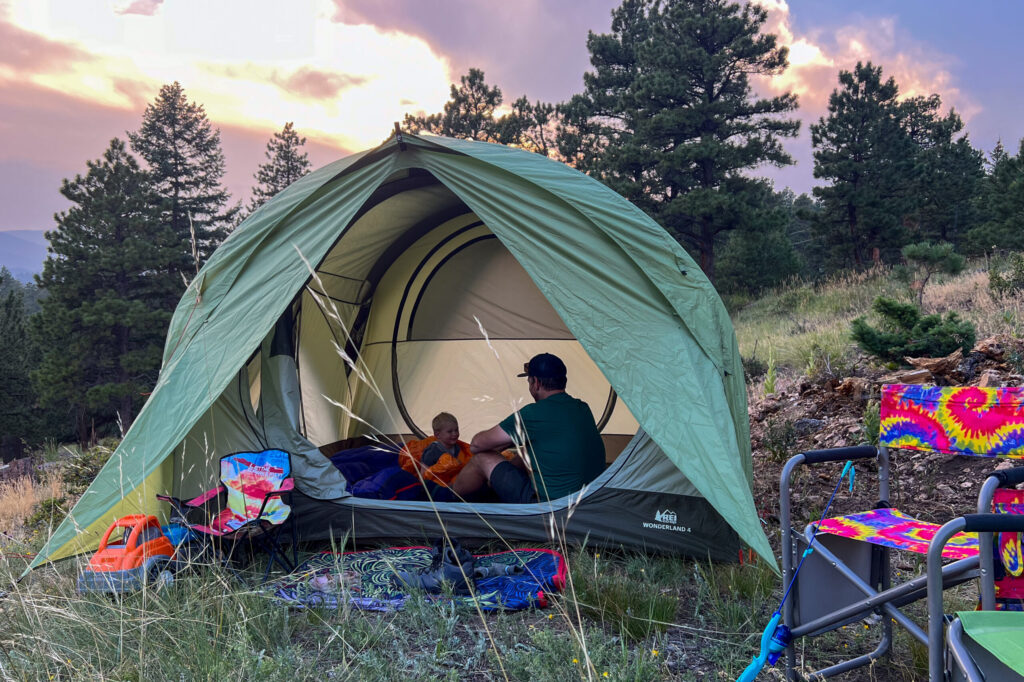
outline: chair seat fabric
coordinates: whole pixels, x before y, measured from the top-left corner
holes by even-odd
[[[290,512],[290,507],[279,498],[272,498],[264,504],[264,500],[269,494],[283,489],[290,472],[289,454],[279,450],[268,450],[258,453],[241,453],[221,458],[221,481],[227,492],[227,505],[209,525],[220,534],[231,532],[252,521],[262,520],[274,525],[282,523]]]
[[[915,519],[895,509],[887,508],[855,514],[831,518],[818,525],[818,530],[825,533],[926,555],[930,543],[940,526]],[[977,533],[958,533],[947,543],[943,553],[944,558],[955,560],[978,556],[979,550]]]

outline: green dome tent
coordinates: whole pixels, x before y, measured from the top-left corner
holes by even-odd
[[[412,538],[436,535],[442,522],[454,536],[544,540],[556,529],[568,539],[731,560],[742,541],[775,565],[751,496],[751,464],[743,371],[731,322],[712,285],[676,241],[640,210],[595,180],[546,157],[494,144],[404,134],[306,175],[255,212],[220,246],[185,292],[170,324],[160,376],[150,399],[103,470],[29,567],[91,550],[110,521],[129,512],[167,513],[154,499],[158,492],[187,497],[212,487],[221,455],[274,447],[292,452],[301,537]],[[579,495],[532,505],[395,502],[354,498],[345,491],[346,481],[323,454],[367,436],[402,438],[429,430],[430,417],[443,409],[456,414],[465,435],[491,426],[528,398],[524,381],[514,377],[526,359],[542,350],[559,354],[569,367],[569,391],[592,405],[608,446],[609,469]]]

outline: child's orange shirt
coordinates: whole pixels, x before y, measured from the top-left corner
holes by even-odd
[[[413,474],[420,472],[425,480],[430,480],[447,488],[472,456],[469,448],[469,444],[462,441],[457,442],[459,449],[458,455],[454,457],[448,453],[442,454],[435,464],[429,467],[422,467],[421,460],[424,452],[428,446],[437,441],[437,437],[431,436],[424,439],[407,442],[399,455],[399,463],[403,469]]]

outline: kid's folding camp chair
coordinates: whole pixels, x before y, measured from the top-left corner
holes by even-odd
[[[914,519],[889,506],[890,449],[927,450],[974,456],[1024,458],[1024,388],[932,387],[912,385],[886,385],[882,390],[880,447],[865,446],[805,452],[790,458],[781,473],[780,518],[783,534],[782,561],[785,586],[794,579],[794,565],[798,566],[789,601],[783,603],[782,618],[793,638],[811,637],[875,615],[881,632],[876,650],[811,673],[812,678],[830,677],[868,664],[889,652],[894,621],[926,646],[930,635],[899,608],[927,596],[928,576],[921,576],[895,586],[891,585],[890,548],[926,554],[939,526]],[[812,523],[801,533],[791,528],[790,481],[798,465],[877,458],[880,501],[873,510]],[[940,555],[950,561],[931,582],[941,601],[941,591],[979,575],[979,570],[993,571],[992,537],[979,538],[971,533],[957,532],[945,542]],[[977,501],[980,514],[991,511],[995,492],[1024,482],[1024,467],[993,472],[986,480]],[[786,648],[786,679],[796,679],[794,647]],[[995,608],[996,594],[982,587],[982,606]]]
[[[997,490],[995,496],[996,514],[976,514],[962,516],[943,525],[934,536],[928,553],[929,677],[932,682],[946,680],[976,682],[991,680],[1024,682],[1024,611],[1019,607],[1024,601],[1024,566],[1021,555],[1021,535],[1024,531],[1024,490]],[[996,560],[991,551],[982,555],[981,578],[983,601],[994,596],[998,611],[986,610],[959,612],[949,624],[945,637],[948,653],[944,651],[943,640],[945,619],[941,590],[942,552],[949,539],[964,531],[978,533],[985,546],[992,547],[995,532],[999,540]]]
[[[265,582],[274,563],[290,573],[297,564],[297,542],[294,519],[290,505],[294,481],[290,476],[290,458],[288,453],[280,450],[266,450],[258,453],[237,453],[223,457],[220,461],[220,485],[188,501],[162,495],[156,496],[160,500],[168,502],[189,528],[208,541],[207,546],[222,550],[227,544],[226,558],[230,560],[238,543],[247,540],[268,554],[268,562],[263,578]],[[287,521],[292,547],[291,560],[280,544],[279,539],[281,530]],[[202,518],[196,522],[189,521],[201,512]]]

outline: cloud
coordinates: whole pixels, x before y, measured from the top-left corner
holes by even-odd
[[[810,120],[826,115],[829,94],[838,87],[838,71],[853,69],[858,61],[872,63],[883,68],[883,78],[893,77],[899,87],[901,97],[939,94],[945,108],[954,107],[966,121],[981,111],[980,105],[956,85],[950,69],[953,59],[914,39],[900,28],[896,19],[892,17],[858,18],[857,23],[844,26],[829,33],[819,31],[803,35],[794,35],[788,4],[785,0],[756,0],[769,12],[765,30],[778,35],[780,44],[790,48],[790,66],[783,74],[769,78],[761,78],[754,84],[773,93],[792,92],[800,97],[801,117]]]
[[[160,7],[163,3],[163,0],[134,0],[125,7],[115,9],[115,12],[120,15],[127,15],[131,14],[145,16],[152,16],[156,15]]]
[[[507,102],[525,93],[532,100],[563,101],[583,89],[582,76],[590,67],[586,43],[588,30],[604,32],[610,31],[611,13],[621,0],[522,0],[504,3],[455,0],[428,2],[421,0],[332,0],[335,9],[332,20],[345,24],[366,24],[423,38],[436,52],[449,57],[453,68],[451,77],[454,82],[471,67],[483,68],[489,84],[500,87]]]
[[[0,14],[0,76],[4,67],[14,72],[29,73],[44,73],[61,71],[78,62],[91,61],[91,54],[70,42],[50,39],[19,27],[9,22]]]
[[[354,75],[337,71],[306,66],[302,66],[290,72],[279,69],[248,63],[243,65],[204,64],[203,68],[212,74],[235,80],[270,82],[292,97],[309,100],[333,100],[347,90],[365,85],[372,79],[367,76]]]

